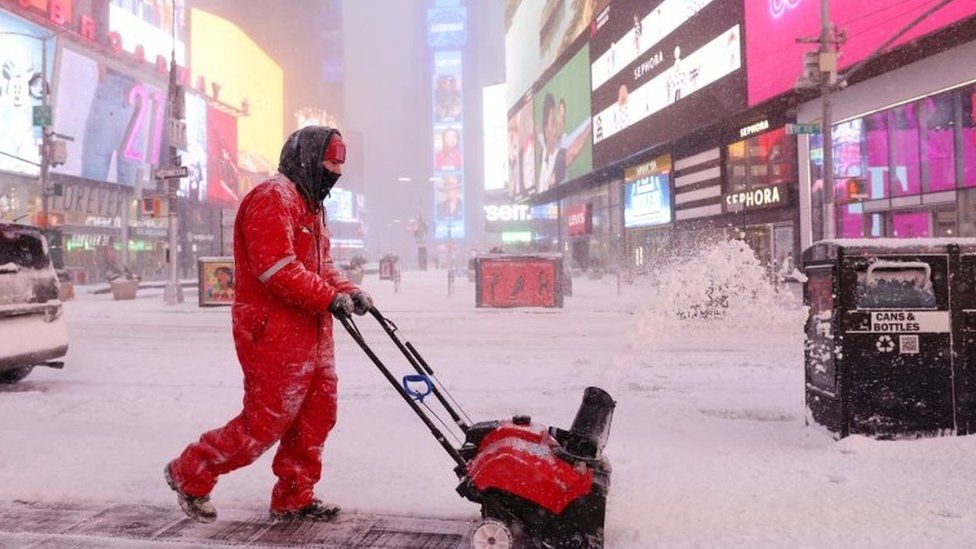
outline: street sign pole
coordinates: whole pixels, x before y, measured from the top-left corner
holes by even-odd
[[[172,35],[173,45],[171,57],[167,106],[167,122],[169,147],[169,168],[160,170],[156,177],[164,181],[167,188],[169,210],[168,215],[168,231],[169,251],[168,255],[169,277],[164,289],[164,302],[168,305],[176,305],[184,302],[182,287],[179,280],[179,249],[178,236],[177,193],[181,176],[186,178],[187,168],[180,166],[178,147],[185,144],[185,125],[182,121],[183,115],[182,89],[178,84],[176,79],[177,69],[175,55],[176,33],[176,3],[173,2],[173,26]]]

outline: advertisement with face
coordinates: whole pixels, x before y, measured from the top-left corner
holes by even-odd
[[[29,36],[45,37],[50,33],[15,17],[0,11],[0,170],[36,176],[40,172],[36,164],[40,162],[39,147],[41,136],[40,129],[33,126],[33,108],[42,104],[42,81],[43,41]],[[54,40],[48,40],[47,45],[48,81],[54,64]]]
[[[185,97],[186,109],[187,143],[188,151],[180,151],[181,164],[188,167],[188,177],[180,180],[179,196],[195,202],[204,202],[207,195],[208,136],[206,100],[199,96],[187,93]]]
[[[231,207],[237,204],[241,197],[241,177],[238,167],[237,128],[237,119],[233,116],[208,106],[207,117],[207,124],[208,130],[207,139],[209,155],[206,200],[211,203]]]
[[[671,162],[669,157],[661,157],[649,163],[626,170],[624,190],[624,222],[626,228],[645,227],[666,224],[672,220],[670,181]]]
[[[458,51],[449,52],[434,52],[434,75],[433,79],[434,97],[434,118],[437,123],[461,121],[462,112],[461,88],[462,76],[462,53]]]
[[[739,111],[746,106],[746,85],[742,54],[742,5],[734,0],[665,0],[648,3],[635,0],[621,0],[612,4],[596,26],[591,41],[591,69],[593,76],[593,118],[594,166],[598,168],[698,129],[722,116]]]
[[[440,176],[440,180],[436,182],[435,227],[435,235],[437,239],[452,238],[463,238],[465,234],[463,191],[463,183],[460,174],[445,174]]]
[[[55,132],[75,138],[68,142],[68,162],[56,170],[69,175],[130,186],[150,180],[152,166],[158,166],[161,158],[166,97],[165,91],[146,84],[68,49],[62,51],[55,117]]]
[[[820,33],[820,0],[745,0],[749,87],[748,94],[750,106],[790,90],[803,71],[804,52],[816,50],[816,45],[797,43],[796,37],[818,37]],[[847,39],[840,49],[842,53],[838,63],[841,72],[867,57],[894,35],[932,6],[935,2],[897,2],[890,0],[849,0],[841,2],[831,2],[830,17],[846,33]],[[892,47],[903,45],[960,20],[976,15],[976,1],[957,1],[950,3],[926,18],[894,43]]]
[[[211,306],[232,305],[234,300],[235,284],[235,266],[232,258],[208,258],[199,260],[199,281],[200,289],[199,306]]]
[[[176,63],[182,66],[186,66],[186,48],[184,43],[186,32],[186,15],[185,0],[111,0],[109,7],[109,27],[111,31],[119,34],[123,50],[134,54],[136,47],[141,46],[148,62],[154,63],[158,55],[169,61],[173,50],[174,6],[175,1]]]
[[[509,196],[515,198],[535,193],[535,170],[536,166],[535,155],[535,129],[533,107],[533,102],[529,98],[509,119],[508,135],[509,157]]]
[[[505,17],[506,29],[505,43],[506,51],[506,77],[508,86],[507,105],[512,106],[569,47],[590,25],[609,4],[610,0],[539,1],[507,0]]]
[[[540,193],[590,172],[592,168],[592,134],[591,130],[589,82],[589,49],[586,45],[536,93],[534,102],[536,138],[536,178],[535,192]]]

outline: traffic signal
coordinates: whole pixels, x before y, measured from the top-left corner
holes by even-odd
[[[866,179],[859,177],[853,177],[847,180],[847,199],[850,201],[855,201],[864,200],[871,197],[868,192]]]
[[[143,217],[161,217],[163,214],[163,200],[159,197],[145,197],[140,200],[140,212]]]

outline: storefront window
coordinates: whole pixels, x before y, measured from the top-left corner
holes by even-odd
[[[886,111],[890,139],[891,163],[889,167],[891,190],[891,196],[915,195],[921,192],[919,133],[917,110],[915,104],[907,104]]]
[[[931,215],[929,211],[919,211],[915,212],[896,212],[892,213],[892,236],[896,238],[923,238],[932,236],[930,219]]]
[[[971,86],[962,90],[961,94],[962,106],[962,141],[961,146],[963,153],[963,177],[962,186],[971,187],[976,187],[976,86]]]
[[[847,201],[853,198],[847,189],[858,186],[851,184],[855,181],[860,181],[865,195],[858,198],[881,198],[885,196],[886,180],[882,180],[879,185],[868,185],[869,181],[868,160],[870,156],[867,152],[869,148],[865,135],[877,135],[877,129],[867,129],[869,126],[864,119],[854,119],[834,126],[832,144],[834,167],[834,196],[839,201]]]
[[[796,164],[796,143],[795,138],[786,134],[783,127],[729,145],[727,151],[727,172],[729,179],[729,188],[731,192],[745,191],[795,180]]]
[[[924,135],[921,143],[922,173],[926,191],[935,192],[956,188],[955,157],[955,106],[958,94],[951,93],[929,97],[921,101],[921,112]]]

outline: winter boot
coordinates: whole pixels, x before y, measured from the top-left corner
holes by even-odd
[[[208,496],[197,497],[189,495],[181,491],[173,479],[170,471],[171,463],[164,468],[164,477],[167,483],[172,490],[177,493],[179,506],[188,517],[198,522],[205,523],[211,523],[215,521],[217,517],[217,513]]]
[[[339,506],[324,503],[320,500],[314,499],[312,503],[300,509],[293,511],[271,511],[271,519],[275,521],[299,521],[328,522],[334,520],[339,514],[341,510]]]

